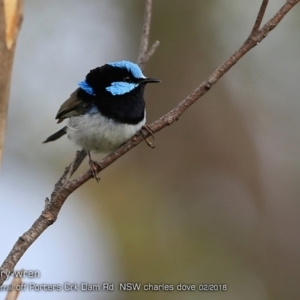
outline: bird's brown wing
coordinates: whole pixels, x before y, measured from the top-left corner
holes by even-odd
[[[82,114],[85,110],[87,103],[80,99],[77,95],[78,89],[76,89],[70,96],[61,106],[57,114],[55,119],[58,119],[57,123],[61,123],[64,119],[69,118],[73,116],[77,116]]]

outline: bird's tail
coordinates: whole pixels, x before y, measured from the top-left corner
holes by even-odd
[[[59,138],[67,133],[67,126],[64,127],[58,131],[47,138],[43,143],[45,143],[57,140]]]

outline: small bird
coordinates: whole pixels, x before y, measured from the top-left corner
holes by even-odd
[[[78,87],[61,106],[56,116],[57,123],[61,122],[65,119],[69,119],[68,124],[57,132],[47,138],[44,143],[56,140],[67,133],[68,138],[87,151],[89,158],[89,162],[95,178],[97,178],[95,163],[91,158],[90,151],[107,153],[115,150],[135,134],[143,127],[149,131],[146,123],[146,114],[144,96],[144,88],[147,83],[157,83],[161,80],[145,77],[138,65],[129,61],[123,60],[109,63],[91,70],[86,76],[85,80],[78,83]]]

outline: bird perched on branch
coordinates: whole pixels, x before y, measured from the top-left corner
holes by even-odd
[[[146,117],[144,94],[144,88],[147,83],[156,83],[161,81],[159,80],[145,77],[138,65],[129,61],[118,61],[103,65],[92,70],[87,74],[85,80],[80,82],[79,86],[61,106],[56,116],[59,123],[68,118],[68,124],[60,130],[47,138],[44,143],[56,140],[67,133],[68,138],[87,151],[89,158],[89,162],[95,178],[97,179],[95,162],[91,159],[90,151],[106,153],[113,151],[139,131],[145,125]],[[145,128],[149,131],[149,127]]]

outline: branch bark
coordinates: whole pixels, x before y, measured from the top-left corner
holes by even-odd
[[[263,0],[255,22],[252,30],[249,36],[257,34],[261,25],[263,18],[265,14],[265,13],[269,0]]]
[[[6,126],[9,95],[12,68],[14,56],[17,37],[21,25],[22,17],[22,0],[0,0],[0,164],[1,164],[4,141],[5,132]]]
[[[154,134],[177,121],[182,114],[193,104],[210,90],[213,85],[224,75],[248,52],[266,37],[280,22],[284,17],[300,0],[288,0],[270,20],[260,27],[268,2],[267,0],[263,0],[253,28],[250,34],[242,46],[229,58],[221,65],[203,82],[189,95],[174,108],[169,112],[154,122],[149,126]],[[12,272],[15,266],[22,256],[30,246],[50,225],[54,223],[62,206],[66,200],[68,196],[87,181],[93,177],[91,170],[70,181],[70,178],[76,170],[86,155],[84,151],[78,151],[74,160],[66,169],[60,180],[56,184],[50,200],[47,198],[44,210],[28,231],[23,234],[15,244],[0,268],[0,275],[3,272]],[[143,134],[138,133],[121,147],[107,156],[99,163],[98,172],[103,170],[133,148],[143,141],[145,136],[149,136],[151,134],[147,132]],[[145,0],[145,13],[142,39],[139,57],[138,61],[141,65],[147,61],[147,55],[150,57],[149,53],[153,47],[147,53],[147,48],[148,42],[144,43],[143,39],[149,39],[150,20],[149,18],[149,4],[151,16],[151,0]],[[1,286],[5,280],[3,276],[0,281]]]
[[[152,7],[152,0],[145,0],[145,7],[144,14],[143,27],[141,40],[140,49],[137,61],[137,63],[140,67],[143,70],[146,64],[150,58],[154,53],[159,45],[159,41],[155,41],[151,47],[149,51],[148,50],[149,38],[151,21]]]

